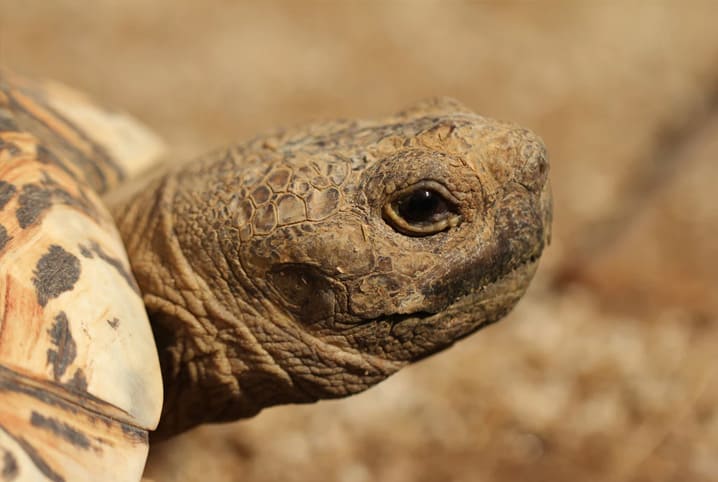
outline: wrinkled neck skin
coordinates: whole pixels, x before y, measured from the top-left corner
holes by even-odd
[[[319,399],[342,397],[365,389],[386,378],[407,363],[349,352],[314,337],[269,301],[241,268],[228,258],[237,254],[224,252],[219,232],[212,228],[211,210],[191,209],[191,198],[198,193],[179,188],[184,176],[173,174],[162,178],[128,204],[116,207],[115,213],[152,325],[161,361],[165,391],[163,414],[155,436],[162,439],[203,423],[229,421],[253,416],[264,408],[277,404],[314,402]]]
[[[527,130],[474,115],[453,101],[430,101],[380,123],[333,122],[285,132],[220,151],[162,176],[130,200],[115,202],[112,207],[153,326],[164,377],[165,405],[157,434],[160,439],[201,423],[227,421],[254,415],[265,407],[285,403],[302,403],[345,396],[368,389],[407,364],[438,351],[508,313],[526,289],[549,237],[551,208],[546,152],[540,140]],[[386,217],[387,206],[396,206],[400,194],[429,184],[450,198],[452,224],[429,235],[415,235]]]

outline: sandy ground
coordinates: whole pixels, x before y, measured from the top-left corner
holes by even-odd
[[[714,192],[718,177],[718,6],[710,2],[488,2],[354,1],[316,2],[144,1],[0,0],[0,65],[30,75],[59,79],[137,115],[165,137],[176,159],[189,157],[216,145],[246,138],[267,128],[320,118],[381,116],[429,95],[451,95],[485,115],[519,122],[542,134],[551,152],[555,207],[555,238],[529,294],[506,320],[403,372],[378,387],[348,400],[271,409],[251,420],[223,426],[204,427],[152,448],[146,475],[157,481],[517,481],[718,481],[718,382],[715,358],[718,329],[718,209]]]

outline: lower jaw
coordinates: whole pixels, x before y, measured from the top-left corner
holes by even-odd
[[[507,313],[518,301],[526,291],[538,267],[538,260],[529,260],[503,275],[499,279],[481,287],[475,291],[456,299],[444,312],[460,314],[470,312],[472,308],[485,308],[491,306],[496,307],[494,311]],[[504,315],[501,315],[493,321],[497,321]]]
[[[538,260],[530,260],[514,269],[497,280],[460,297],[442,311],[434,314],[427,313],[402,315],[394,315],[388,319],[392,321],[391,338],[403,340],[404,351],[399,356],[387,357],[397,361],[414,361],[428,356],[441,350],[487,326],[500,320],[510,312],[525,292],[538,266]]]
[[[525,292],[538,266],[538,259],[531,259],[516,267],[496,280],[460,296],[447,306],[436,312],[423,311],[404,314],[391,314],[377,318],[348,323],[337,329],[339,325],[335,324],[330,328],[314,333],[324,342],[346,351],[357,351],[365,356],[378,357],[386,362],[408,363],[424,358],[445,348],[486,326],[498,321],[508,314]],[[353,342],[346,341],[352,338]]]

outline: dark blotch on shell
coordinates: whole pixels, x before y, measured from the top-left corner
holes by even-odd
[[[20,227],[24,229],[33,224],[40,216],[43,212],[51,207],[52,203],[52,198],[50,192],[32,184],[24,185],[20,195],[16,215]]]
[[[91,250],[85,246],[79,243],[78,247],[82,256],[89,259],[93,258],[93,254]]]
[[[39,305],[44,307],[49,300],[57,297],[64,292],[72,290],[80,275],[80,262],[78,258],[65,250],[60,245],[51,245],[47,253],[40,258],[34,271],[33,283],[35,287]]]
[[[15,479],[19,473],[19,469],[17,461],[12,453],[8,451],[4,451],[2,462],[2,471],[0,471],[0,475],[3,481],[11,481]]]
[[[8,115],[5,110],[0,110],[0,132],[9,132],[18,131],[18,128],[14,121]]]
[[[17,190],[16,186],[4,180],[0,180],[0,209],[3,209],[16,192]]]
[[[86,392],[88,384],[86,377],[82,369],[77,369],[74,374],[72,379],[66,383],[66,386],[74,391],[79,392]]]
[[[6,228],[2,225],[0,225],[0,250],[4,249],[4,248],[8,242],[13,238],[8,235]]]
[[[77,352],[76,344],[70,331],[68,320],[64,312],[60,312],[55,318],[55,322],[48,332],[50,335],[52,343],[57,349],[48,349],[47,354],[47,363],[52,365],[54,378],[57,382],[63,376],[68,367],[75,359]]]
[[[31,425],[49,431],[63,440],[77,447],[84,449],[89,449],[91,445],[89,437],[77,429],[52,417],[46,417],[36,411],[32,411],[30,421]]]

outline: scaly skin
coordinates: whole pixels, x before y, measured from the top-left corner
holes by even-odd
[[[113,211],[147,307],[160,353],[166,399],[158,433],[165,437],[199,424],[251,416],[267,406],[346,396],[369,388],[407,364],[445,348],[457,340],[504,316],[524,293],[549,238],[551,213],[547,156],[542,142],[531,132],[517,126],[477,116],[454,101],[444,99],[424,102],[381,122],[327,122],[263,137],[217,152],[160,178],[134,199],[114,205]],[[394,224],[384,209],[401,192],[428,180],[449,196],[457,224],[429,235],[412,235]]]

